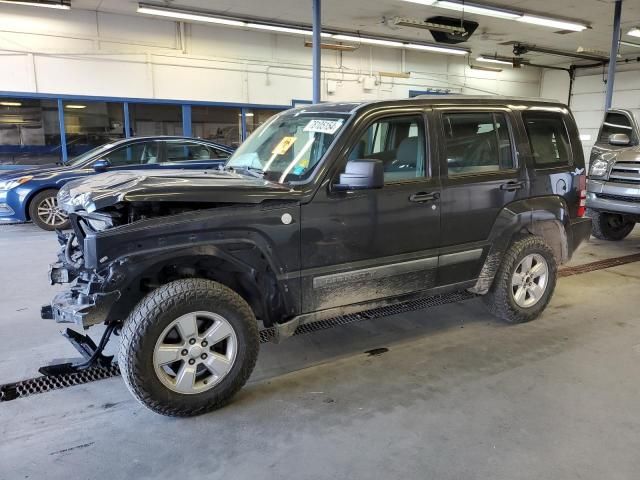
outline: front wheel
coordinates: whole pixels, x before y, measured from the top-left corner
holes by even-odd
[[[34,196],[29,205],[29,215],[34,224],[44,230],[51,231],[57,229],[64,229],[69,228],[70,224],[68,217],[65,212],[59,209],[57,199],[58,190],[54,189],[49,189],[38,193]]]
[[[635,227],[635,222],[620,214],[600,212],[589,209],[586,215],[592,218],[592,235],[597,238],[602,240],[619,241],[627,237]]]
[[[216,282],[204,279],[182,279],[164,285],[153,291],[140,301],[124,324],[118,359],[123,378],[132,394],[144,405],[155,412],[170,416],[193,416],[221,407],[245,384],[255,365],[259,348],[259,337],[256,319],[249,305],[234,291]]]
[[[549,302],[555,289],[557,273],[556,261],[552,250],[540,237],[529,235],[515,240],[506,252],[489,292],[482,298],[492,314],[510,323],[521,323],[531,321],[540,315]]]

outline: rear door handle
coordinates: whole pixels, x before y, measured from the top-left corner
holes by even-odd
[[[525,185],[526,184],[522,181],[512,181],[500,185],[500,190],[511,191],[515,191],[519,189],[522,189]]]
[[[429,192],[418,192],[409,196],[409,201],[419,203],[437,200],[441,197],[439,192],[427,193]]]

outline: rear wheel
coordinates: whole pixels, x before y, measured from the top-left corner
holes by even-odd
[[[513,242],[505,254],[489,292],[482,298],[492,314],[510,323],[521,323],[533,320],[543,312],[549,302],[555,289],[557,270],[556,262],[552,249],[539,237],[531,235],[520,238]]]
[[[163,285],[149,294],[136,306],[123,327],[119,358],[119,365],[128,388],[141,403],[155,412],[171,416],[193,416],[221,407],[244,385],[254,368],[259,348],[259,339],[256,319],[247,303],[236,293],[219,283],[203,279],[183,279]]]
[[[592,235],[597,238],[602,240],[619,241],[627,237],[635,227],[635,222],[631,220],[627,217],[621,214],[600,212],[589,209],[586,215],[592,218]]]
[[[34,224],[42,229],[50,231],[57,229],[64,229],[69,228],[70,224],[68,217],[63,211],[58,208],[57,196],[58,190],[54,189],[48,189],[36,194],[29,204],[29,215]]]

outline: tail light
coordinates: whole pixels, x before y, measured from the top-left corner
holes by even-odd
[[[586,175],[583,174],[578,177],[579,200],[579,204],[577,212],[577,217],[584,217],[586,210]]]

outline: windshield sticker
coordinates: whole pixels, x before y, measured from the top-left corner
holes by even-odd
[[[319,133],[334,134],[341,126],[344,120],[330,120],[314,119],[309,122],[304,128],[304,132],[315,132]]]
[[[295,141],[297,137],[289,136],[285,136],[281,140],[271,152],[274,155],[285,155],[287,151],[288,151]]]

